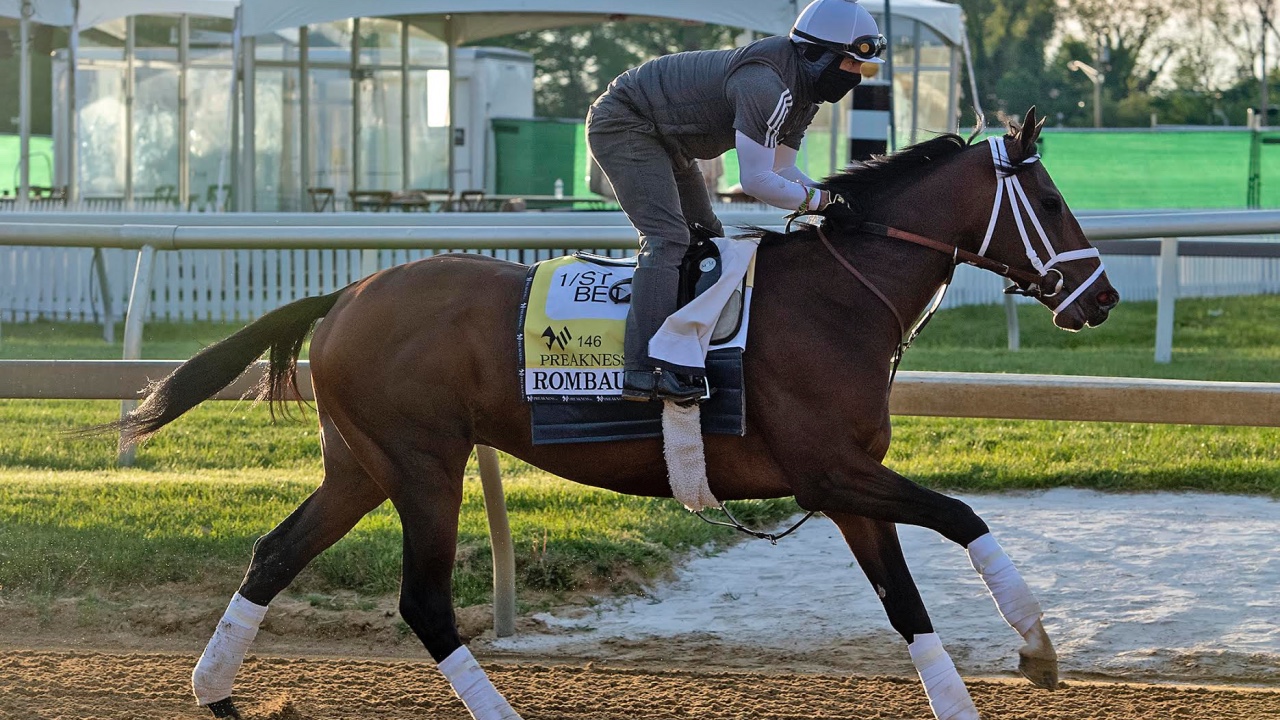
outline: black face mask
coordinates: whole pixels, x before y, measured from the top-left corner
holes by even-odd
[[[814,86],[817,95],[824,101],[830,103],[839,102],[854,88],[860,84],[863,76],[859,73],[853,73],[845,71],[839,68],[844,57],[833,54],[833,58],[822,70]]]

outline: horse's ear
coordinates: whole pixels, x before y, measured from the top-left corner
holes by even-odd
[[[1022,157],[1030,157],[1036,153],[1036,144],[1044,124],[1046,118],[1037,118],[1036,108],[1032,106],[1028,111],[1022,123],[1018,136]]]

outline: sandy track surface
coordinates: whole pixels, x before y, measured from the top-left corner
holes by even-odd
[[[488,663],[491,676],[527,720],[638,720],[646,718],[753,719],[875,718],[880,720],[932,718],[916,679],[901,678],[718,672],[680,672],[587,666],[531,664],[516,666]],[[186,655],[24,651],[0,652],[0,718],[65,720],[212,717],[187,694],[192,658]],[[379,660],[249,658],[236,688],[246,720],[412,719],[467,720],[467,715],[431,663]],[[1000,680],[970,681],[975,702],[986,717],[1019,720],[1165,719],[1272,720],[1280,716],[1280,692],[1270,690],[1084,683],[1074,682],[1054,694],[1038,690],[1025,683]]]

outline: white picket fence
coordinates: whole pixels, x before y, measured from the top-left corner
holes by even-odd
[[[331,292],[361,278],[361,250],[183,250],[156,253],[148,320],[245,322],[295,299]],[[84,248],[0,247],[0,321],[17,323],[46,320],[100,323],[104,309],[101,284],[93,266],[94,250]],[[138,250],[101,249],[114,318],[121,319],[128,301]],[[386,268],[430,256],[438,250],[382,250],[378,252],[378,268]],[[553,250],[491,250],[483,254],[528,263],[564,253]],[[620,255],[620,251],[599,251],[603,254]]]
[[[180,250],[157,253],[148,320],[246,322],[297,298],[331,292],[361,277],[361,250]],[[100,322],[103,313],[102,288],[93,266],[94,250],[75,247],[0,247],[0,321],[18,323],[40,320]],[[1280,293],[1280,258],[1181,257],[1179,297],[1207,297]],[[1157,296],[1157,256],[1106,256],[1109,277],[1126,300],[1154,300]],[[943,307],[1002,303],[1002,278],[962,265]],[[123,317],[137,257],[136,250],[101,249],[114,318]],[[385,268],[426,257],[438,252],[427,250],[378,250],[378,268]],[[484,254],[526,263],[558,255],[563,251],[495,249]],[[626,254],[615,250],[601,254]]]

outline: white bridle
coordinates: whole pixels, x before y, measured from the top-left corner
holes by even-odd
[[[1011,161],[1003,138],[993,137],[988,139],[997,180],[997,189],[993,208],[987,230],[978,254],[984,256],[992,239],[996,224],[1006,194],[1029,261],[1036,271],[1046,277],[1051,271],[1059,276],[1052,293],[1044,293],[1041,297],[1050,298],[1060,292],[1064,277],[1061,272],[1055,268],[1056,264],[1092,258],[1098,258],[1099,265],[1092,275],[1053,309],[1055,316],[1074,301],[1102,275],[1105,270],[1097,248],[1089,248],[1058,253],[1049,241],[1015,172],[1017,168]],[[1024,211],[1035,229],[1048,258],[1047,262],[1043,262],[1032,244],[1023,217]],[[1039,153],[1022,160],[1020,165],[1029,165],[1040,161]]]

